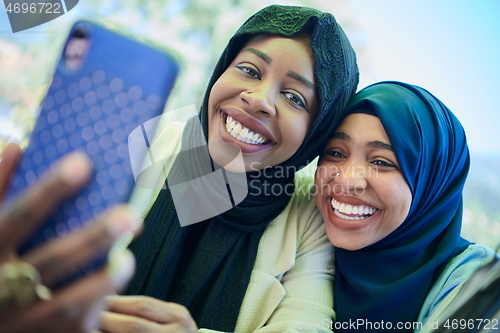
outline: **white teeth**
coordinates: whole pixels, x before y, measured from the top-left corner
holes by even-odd
[[[338,216],[344,219],[351,220],[357,220],[367,218],[374,214],[376,212],[377,208],[364,205],[352,205],[341,203],[333,198],[331,200],[331,205],[334,209],[334,213]],[[356,216],[347,216],[349,215],[358,215]],[[359,216],[364,215],[366,216]]]
[[[237,123],[233,130],[236,134],[239,134],[241,132],[242,128],[241,124],[239,123]]]
[[[229,134],[239,141],[251,144],[263,144],[268,142],[268,140],[262,137],[259,133],[255,133],[228,115],[226,119],[226,129]]]
[[[357,216],[349,216],[341,214],[338,210],[335,210],[334,213],[336,215],[342,218],[342,219],[349,220],[359,220],[367,218],[369,216],[361,216],[363,217]]]

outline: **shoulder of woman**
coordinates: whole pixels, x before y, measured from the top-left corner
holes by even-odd
[[[479,244],[470,244],[463,252],[459,254],[449,262],[436,282],[439,285],[448,286],[451,288],[465,281],[480,267],[490,262],[495,256],[499,256],[493,250],[486,246]]]
[[[310,174],[306,173],[305,174],[297,173],[294,180],[295,187],[293,195],[289,205],[290,207],[290,212],[295,214],[297,222],[304,228],[310,228],[312,224],[318,225],[323,224],[323,221],[315,203],[316,187],[314,183],[314,176]]]
[[[478,244],[471,244],[461,253],[451,260],[445,268],[428,294],[425,300],[419,316],[419,322],[425,322],[431,318],[440,318],[453,303],[467,280],[469,279],[476,270],[490,262],[495,256],[500,257],[494,251],[486,246]]]
[[[314,203],[315,186],[314,183],[314,175],[306,173],[300,173],[300,172],[295,175],[294,182],[294,192],[291,200],[296,204],[299,204],[303,206],[309,206]]]
[[[286,231],[287,236],[295,235],[296,249],[308,248],[312,244],[323,244],[331,245],[326,235],[323,219],[316,205],[314,196],[317,190],[314,181],[314,175],[309,173],[299,173],[296,174],[294,181],[295,186],[294,193],[287,208],[284,212],[282,219],[286,219],[286,222],[278,222],[283,224],[284,232]]]
[[[272,262],[273,269],[282,272],[286,271],[293,266],[297,252],[311,250],[311,246],[318,248],[327,248],[332,247],[326,235],[322,217],[315,205],[314,196],[314,177],[311,175],[306,175],[296,174],[294,180],[295,189],[288,205],[267,227],[261,239],[259,246],[259,252],[263,253],[266,262]],[[276,249],[269,252],[269,247]],[[275,250],[279,247],[279,251]]]

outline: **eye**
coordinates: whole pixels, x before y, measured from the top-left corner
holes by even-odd
[[[324,156],[329,156],[334,158],[341,159],[346,158],[343,154],[338,151],[334,150],[329,150],[324,152]]]
[[[379,167],[387,168],[391,168],[399,170],[398,166],[392,163],[381,159],[376,159],[378,160],[372,160],[374,161],[370,162],[371,164],[376,166]]]
[[[236,67],[247,76],[251,77],[252,78],[259,79],[261,78],[259,72],[255,69],[251,67],[241,65],[237,65]]]
[[[286,92],[286,91],[282,93],[282,94],[295,105],[302,108],[307,109],[306,104],[305,106],[305,101],[298,95],[292,92]]]

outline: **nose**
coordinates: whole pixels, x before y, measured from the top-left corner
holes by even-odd
[[[334,181],[341,185],[346,194],[354,194],[358,195],[366,189],[367,185],[367,179],[369,176],[370,169],[364,165],[359,163],[352,162],[350,163],[346,163],[341,166],[337,168],[337,172],[335,174]]]
[[[248,109],[250,111],[266,117],[271,118],[275,117],[277,112],[276,111],[275,101],[273,89],[264,84],[260,85],[244,91],[240,93],[241,99],[245,102]]]

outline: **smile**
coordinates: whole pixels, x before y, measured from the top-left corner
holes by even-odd
[[[231,116],[227,115],[225,123],[226,130],[232,137],[241,142],[250,144],[255,145],[264,145],[270,141],[261,134],[257,132],[250,129],[234,119]]]
[[[338,201],[331,197],[331,206],[335,215],[343,219],[348,220],[362,220],[371,217],[377,210],[377,208],[364,205],[353,205],[342,203]]]

